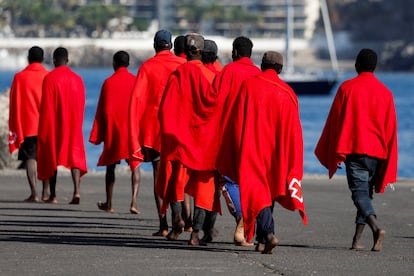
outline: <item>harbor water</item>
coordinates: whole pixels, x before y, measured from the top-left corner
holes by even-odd
[[[414,86],[414,73],[387,73],[379,72],[375,74],[393,92],[397,111],[399,155],[398,174],[398,178],[414,178]],[[328,95],[299,96],[300,110],[304,141],[304,169],[306,174],[327,174],[327,170],[320,165],[313,152],[318,139],[322,130],[334,96],[339,83]],[[83,125],[88,167],[91,170],[104,170],[106,167],[97,167],[96,164],[102,149],[102,145],[96,146],[89,143],[88,140],[94,117],[101,87],[104,80],[113,73],[112,68],[73,68],[83,78],[86,89],[86,103],[84,125]],[[10,87],[13,77],[16,71],[0,71],[0,92]],[[355,76],[355,73],[350,72],[343,75],[342,81],[348,78]],[[143,164],[142,170],[151,170],[150,164]],[[130,68],[131,73],[136,74],[137,68]],[[345,174],[343,169],[336,172],[340,174]]]

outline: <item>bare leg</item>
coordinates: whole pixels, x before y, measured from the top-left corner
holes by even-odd
[[[159,218],[159,230],[151,235],[156,236],[161,236],[166,237],[168,234],[168,224],[166,215],[160,215],[160,210],[163,203],[162,198],[158,196],[155,190],[155,186],[157,181],[158,170],[159,166],[159,161],[154,161],[153,163],[152,161],[153,171],[153,175],[154,183],[153,190],[157,211]]]
[[[80,169],[76,168],[71,168],[71,172],[72,180],[74,188],[73,197],[70,203],[68,204],[73,204],[78,205],[80,202]]]
[[[140,169],[138,166],[132,173],[131,178],[132,198],[130,208],[130,212],[134,214],[140,214],[140,213],[137,208],[137,199],[139,192],[140,183],[141,179],[141,174]]]
[[[48,189],[49,191],[49,186],[50,180],[43,180],[42,183],[43,188],[42,189],[42,200],[43,202],[47,202],[49,196],[48,193],[49,195]]]
[[[34,159],[28,159],[26,162],[26,172],[27,178],[31,191],[31,195],[27,198],[24,200],[27,202],[38,202],[37,192],[36,189],[37,175],[37,171],[36,160]]]
[[[191,202],[191,196],[187,194],[184,194],[184,200],[182,203],[182,218],[184,219],[185,225],[184,230],[187,232],[191,232],[193,231],[192,226],[192,221]]]
[[[373,236],[374,244],[371,250],[374,251],[380,251],[382,248],[382,241],[384,237],[385,233],[385,230],[381,229],[378,227],[376,218],[374,215],[370,215],[367,219],[369,225],[373,233]]]
[[[365,225],[366,224],[356,224],[355,231],[355,233],[353,239],[352,245],[350,249],[355,250],[359,250],[365,248],[359,244],[360,239],[362,235]]]
[[[181,214],[182,214],[182,202],[174,202],[170,203],[172,214],[172,230],[168,233],[167,238],[169,240],[174,240],[178,239],[178,236],[183,232],[184,228],[184,221]]]
[[[112,207],[112,199],[113,189],[115,181],[115,170],[116,164],[113,164],[106,167],[105,182],[106,198],[106,202],[104,203],[100,201],[97,204],[98,208],[104,211],[112,213],[114,211]]]
[[[50,184],[49,186],[50,190],[50,195],[48,201],[47,199],[47,203],[50,203],[57,204],[58,202],[56,198],[56,185],[57,175],[57,171],[55,171],[54,175],[48,180]]]
[[[199,236],[199,232],[203,227],[207,213],[208,212],[204,209],[199,207],[195,207],[194,209],[193,230],[191,234],[191,236],[188,242],[188,245],[197,245],[195,246],[202,245],[208,245],[202,240],[200,240]]]

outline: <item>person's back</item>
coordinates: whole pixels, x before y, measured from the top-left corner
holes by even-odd
[[[154,185],[158,175],[159,159],[161,147],[160,128],[158,113],[160,102],[164,92],[166,84],[170,75],[177,67],[185,62],[185,59],[174,55],[171,51],[172,46],[171,33],[166,30],[158,30],[154,37],[154,45],[155,55],[144,62],[139,69],[137,75],[135,83],[131,94],[129,112],[129,149],[130,157],[129,159],[130,167],[134,174],[139,173],[139,167],[142,162],[152,162]],[[159,214],[162,203],[162,199],[154,192],[155,201],[159,217],[159,230],[152,235],[157,236],[166,236],[168,233],[168,224],[165,214]]]
[[[220,202],[215,189],[215,164],[217,148],[218,108],[218,97],[211,84],[215,74],[206,68],[201,61],[201,53],[204,48],[204,37],[196,33],[186,35],[185,51],[188,61],[178,67],[170,76],[160,106],[160,119],[162,146],[160,168],[160,174],[157,179],[156,192],[164,200],[160,213],[165,214],[169,203],[171,207],[173,220],[173,228],[166,238],[176,240],[185,227],[184,219],[182,215],[182,204],[185,200],[185,192],[194,198],[194,217],[189,245],[199,245],[203,243],[199,238],[199,232],[204,224],[206,212],[210,211],[221,212]]]
[[[32,46],[28,52],[28,59],[29,65],[21,71],[15,74],[10,91],[9,114],[9,150],[11,154],[18,148],[18,160],[22,161],[26,169],[27,177],[31,190],[31,195],[24,201],[33,202],[38,202],[36,187],[37,178],[36,165],[37,156],[36,152],[38,131],[43,81],[48,72],[42,64],[44,55],[44,50],[37,46]],[[43,182],[42,200],[46,201],[48,197],[47,194],[48,183]]]
[[[234,102],[238,95],[242,82],[247,79],[261,73],[261,70],[256,66],[255,66],[250,58],[252,53],[253,43],[248,37],[240,36],[233,41],[232,57],[233,61],[225,66],[222,71],[218,74],[213,83],[213,87],[219,94],[219,109],[222,114],[218,134],[221,139],[225,139],[224,132],[231,123],[229,119],[233,109]],[[236,204],[240,202],[238,184],[226,176],[225,177],[225,183],[223,191],[228,191],[223,193],[224,196],[228,197],[227,202],[233,201],[235,207],[231,213],[235,217],[237,224],[234,237],[234,241],[236,245],[251,245],[250,243],[246,243],[244,236],[243,222],[242,217],[240,204]]]
[[[44,86],[44,93],[52,93],[54,98],[58,103],[52,107],[56,119],[53,133],[57,135],[54,142],[56,146],[57,162],[60,163],[68,163],[67,155],[71,156],[70,160],[78,159],[77,155],[84,151],[84,143],[77,143],[80,141],[79,137],[83,137],[82,127],[84,116],[85,101],[86,97],[82,79],[67,66],[59,66],[53,70],[45,77]],[[78,142],[73,143],[73,139]]]
[[[132,157],[137,159],[144,160],[141,150],[143,145],[159,152],[161,147],[160,134],[160,129],[158,117],[158,110],[169,76],[180,65],[187,61],[186,60],[173,54],[170,50],[170,46],[166,48],[159,47],[155,44],[156,50],[156,54],[144,62],[138,70],[136,81],[131,95],[130,108],[130,148],[132,152]]]
[[[123,160],[129,161],[129,146],[128,142],[129,136],[128,130],[129,106],[129,101],[135,81],[135,76],[128,71],[129,61],[129,54],[125,51],[117,51],[113,56],[112,62],[114,73],[104,81],[101,90],[92,129],[89,138],[89,142],[97,145],[103,142],[103,150],[98,162],[97,166],[106,166],[105,181],[106,202],[98,201],[97,205],[99,209],[111,213],[115,212],[112,206],[112,197],[115,180],[115,170],[117,165]],[[133,173],[131,178],[132,198],[130,208],[130,213],[139,214],[137,207],[137,199],[140,182],[140,175]]]
[[[136,76],[129,72],[127,67],[129,64],[129,57],[127,65],[116,65],[115,72],[109,77],[103,83],[94,122],[89,139],[90,142],[96,144],[103,142],[104,146],[102,154],[99,159],[97,166],[105,166],[113,164],[129,157],[128,138],[128,117],[129,101]],[[114,59],[120,59],[129,54],[123,51],[120,51],[114,54]]]
[[[79,204],[80,196],[80,177],[87,172],[86,158],[82,128],[83,124],[85,104],[85,90],[82,78],[74,72],[67,66],[68,58],[68,53],[65,48],[59,47],[54,51],[53,56],[55,67],[45,78],[43,84],[43,91],[39,126],[38,147],[37,152],[39,153],[38,172],[38,177],[43,180],[52,179],[50,184],[51,192],[49,201],[55,203],[57,202],[54,188],[56,181],[57,166],[61,165],[72,170],[74,182],[74,195],[71,204]]]
[[[229,94],[237,93],[239,89],[242,82],[246,79],[253,76],[261,73],[260,69],[256,66],[255,66],[250,58],[252,53],[253,44],[249,38],[241,36],[236,38],[233,42],[233,48],[232,55],[233,61],[225,66],[215,79],[213,84],[214,88],[222,94],[222,97],[229,97]]]
[[[261,70],[256,66],[255,66],[250,58],[252,52],[253,44],[249,38],[241,36],[236,38],[233,43],[233,50],[232,52],[233,62],[227,64],[214,80],[213,85],[214,89],[220,94],[220,103],[223,114],[221,121],[221,129],[226,128],[228,121],[228,117],[231,112],[235,98],[238,94],[242,82],[248,78],[260,74]],[[219,135],[222,135],[222,130],[220,130]]]
[[[209,170],[214,169],[215,154],[217,145],[216,140],[216,134],[218,123],[218,116],[211,116],[215,113],[217,113],[218,95],[213,89],[209,80],[199,66],[201,62],[195,63],[190,61],[178,67],[172,74],[167,85],[167,90],[162,100],[160,108],[163,111],[160,113],[161,127],[166,138],[170,134],[178,135],[174,143],[167,143],[163,148],[163,157],[175,159],[171,156],[180,156],[181,160],[184,164],[191,164],[190,168],[197,170]],[[204,147],[200,147],[199,142],[202,138]],[[183,128],[174,128],[178,126],[183,126]],[[190,112],[188,115],[183,111]]]
[[[374,73],[377,63],[377,54],[372,49],[361,49],[356,58],[355,66],[358,76],[345,82],[340,86],[334,99],[323,130],[315,149],[315,154],[318,159],[328,170],[331,179],[341,162],[345,164],[348,186],[351,192],[353,201],[356,208],[355,229],[351,249],[358,250],[363,248],[360,241],[365,226],[367,223],[372,231],[374,243],[371,251],[378,251],[382,250],[382,241],[386,232],[377,225],[377,215],[372,203],[374,192],[383,194],[387,185],[397,181],[397,162],[398,158],[397,139],[397,123],[393,97],[391,92],[375,77]]]
[[[38,130],[40,104],[42,93],[42,85],[44,77],[48,74],[48,70],[40,63],[43,61],[43,54],[40,59],[32,62],[29,55],[29,64],[25,69],[15,74],[10,91],[10,104],[9,127],[10,131],[15,133],[16,140],[14,145],[18,147],[23,142],[24,137],[37,136]]]
[[[264,54],[262,61],[262,67],[263,73],[249,78],[242,83],[239,93],[235,100],[233,111],[230,117],[231,123],[225,133],[226,138],[219,155],[218,170],[223,174],[230,177],[240,185],[240,194],[245,233],[249,242],[253,237],[257,217],[256,241],[265,248],[255,250],[271,253],[278,242],[274,235],[272,212],[272,201],[278,201],[284,207],[290,210],[299,209],[306,224],[306,218],[300,188],[303,172],[303,142],[297,97],[291,88],[278,77],[283,64],[283,60],[280,53],[269,51]],[[267,213],[266,217],[262,212]]]
[[[343,126],[352,126],[352,130],[341,136],[339,145],[346,145],[348,141],[353,141],[351,148],[346,147],[344,148],[339,147],[336,151],[346,153],[349,151],[353,153],[366,154],[370,156],[379,158],[386,159],[388,152],[387,137],[383,135],[390,126],[390,112],[394,108],[394,104],[392,92],[370,72],[363,72],[356,77],[343,83],[340,87],[338,93],[338,97],[344,97],[347,104],[344,111],[349,115],[344,117]]]
[[[339,163],[345,160],[347,154],[362,154],[381,159],[387,160],[391,158],[387,163],[385,174],[378,178],[381,183],[377,183],[377,191],[383,190],[386,184],[396,182],[397,163],[394,156],[397,150],[396,134],[397,128],[394,102],[392,92],[380,81],[376,77],[374,73],[376,62],[367,61],[362,66],[358,62],[358,57],[370,56],[368,51],[361,50],[360,54],[357,58],[356,64],[357,76],[351,79],[344,81],[340,86],[333,102],[325,127],[332,125],[336,126],[334,132],[329,132],[328,129],[324,130],[316,147],[315,152],[321,163],[329,169],[329,175],[332,176],[335,172]]]

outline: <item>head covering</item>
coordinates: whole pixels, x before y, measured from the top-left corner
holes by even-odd
[[[197,33],[191,33],[186,35],[186,48],[191,51],[199,50],[203,50],[204,48],[204,37],[201,35]]]
[[[172,47],[171,34],[169,31],[165,30],[160,30],[155,34],[154,39],[154,45],[160,47]]]
[[[208,39],[204,40],[204,50],[202,51],[206,52],[210,52],[213,53],[217,55],[218,49],[217,45],[213,40],[209,40]]]
[[[283,57],[280,53],[273,51],[269,51],[265,52],[262,59],[262,63],[267,64],[272,64],[272,65],[276,64],[283,65]]]

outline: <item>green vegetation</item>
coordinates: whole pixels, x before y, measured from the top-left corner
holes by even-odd
[[[77,0],[0,0],[0,7],[2,18],[0,18],[0,26],[4,26],[8,23],[17,36],[60,37],[77,36],[100,37],[107,27],[106,25],[109,20],[115,18],[121,18],[127,14],[127,11],[122,7],[118,5],[101,5],[99,1],[93,2],[87,5],[79,6]],[[138,29],[146,24],[140,20],[138,25]]]

